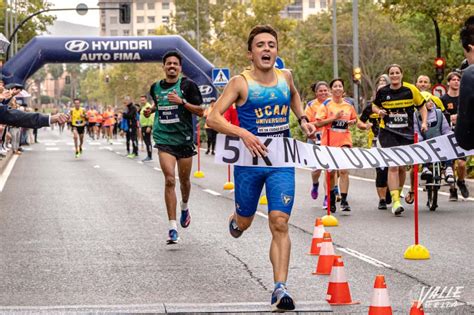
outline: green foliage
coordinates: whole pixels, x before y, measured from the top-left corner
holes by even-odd
[[[358,129],[357,127],[353,125],[353,126],[350,127],[351,137],[352,137],[353,147],[367,147],[368,136],[368,132],[367,131]]]
[[[54,99],[47,95],[41,95],[40,98],[40,103],[42,104],[46,104],[53,103]]]

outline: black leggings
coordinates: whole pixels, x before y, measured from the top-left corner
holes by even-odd
[[[130,152],[130,146],[129,142],[131,141],[132,142],[133,152],[131,152],[138,156],[138,146],[137,133],[137,129],[133,128],[134,129],[129,129],[126,134],[126,141],[127,151]]]
[[[207,140],[207,150],[209,153],[210,149],[213,153],[214,152],[216,143],[216,138],[217,132],[214,130],[210,128],[206,128]]]
[[[143,138],[146,146],[147,153],[149,158],[152,158],[152,150],[151,135],[151,131],[148,134],[146,131],[147,128],[149,128],[151,129],[151,127],[143,127],[141,129]]]
[[[387,187],[388,175],[388,167],[383,167],[385,168],[376,168],[376,187],[378,188]]]

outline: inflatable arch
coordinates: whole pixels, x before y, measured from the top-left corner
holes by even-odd
[[[212,83],[212,70],[214,66],[180,36],[167,36],[119,37],[67,37],[39,36],[34,38],[12,58],[3,65],[2,76],[5,83],[17,83],[24,84],[26,80],[45,64],[50,63],[109,63],[160,62],[165,53],[170,50],[176,50],[183,56],[182,65],[183,73],[199,85],[205,105],[216,99],[218,93]]]

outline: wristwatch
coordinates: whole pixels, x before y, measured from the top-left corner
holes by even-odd
[[[307,122],[309,122],[309,120],[307,116],[306,115],[302,115],[299,119],[298,117],[298,124],[301,125],[301,122],[303,119]]]
[[[182,99],[182,105],[185,105],[187,103],[185,99],[183,97]]]

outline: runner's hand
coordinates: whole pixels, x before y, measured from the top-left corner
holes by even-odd
[[[168,93],[168,99],[171,103],[180,104],[180,106],[183,102],[183,99],[180,97],[178,95],[174,89],[172,92]]]
[[[66,114],[60,113],[58,114],[52,115],[50,121],[51,124],[57,123],[62,125],[62,124],[66,123],[69,119],[69,116]]]
[[[369,122],[368,121],[365,125],[365,129],[368,130],[370,130],[372,128],[373,124]]]
[[[241,138],[253,157],[257,157],[255,156],[261,157],[266,156],[268,151],[267,147],[263,144],[261,142],[257,137],[248,131],[246,130],[245,136],[241,137]]]
[[[316,127],[312,124],[308,122],[305,120],[303,120],[300,126],[302,130],[308,138],[313,138],[316,131]]]
[[[382,118],[387,115],[387,114],[386,110],[380,109],[378,114],[380,118]]]
[[[335,118],[338,119],[343,116],[344,112],[342,109],[340,112],[339,110],[338,114],[337,112]]]
[[[428,130],[428,128],[427,123],[422,123],[421,128],[421,132],[427,132]]]
[[[353,125],[357,123],[357,119],[352,119],[354,120],[349,120],[348,123],[349,126]]]

